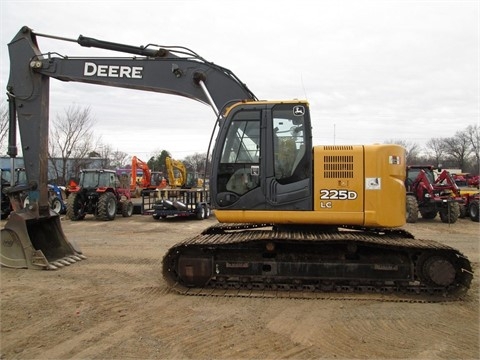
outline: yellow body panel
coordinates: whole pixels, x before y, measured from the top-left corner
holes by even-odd
[[[361,213],[338,213],[335,218],[328,214],[317,211],[302,211],[296,210],[292,211],[288,210],[269,211],[259,210],[252,211],[246,210],[219,210],[215,210],[215,215],[218,221],[224,223],[255,223],[259,224],[264,223],[287,224],[333,224],[337,225],[342,224],[360,224],[363,217]]]
[[[318,146],[314,148],[314,212],[320,212],[325,217],[332,218],[331,222],[347,213],[361,215],[361,219],[357,216],[352,216],[350,224],[372,227],[393,227],[402,226],[405,222],[406,200],[404,182],[406,174],[404,149],[397,145],[387,145],[328,146]]]
[[[365,226],[372,226],[393,227],[405,225],[406,220],[406,198],[405,181],[406,175],[405,152],[403,147],[396,145],[373,145],[369,146],[365,146],[365,178],[367,179],[365,197]],[[376,189],[374,184],[369,184],[368,179],[375,179],[380,173],[381,179],[380,187]]]
[[[252,211],[246,210],[215,210],[216,217],[221,222],[238,222],[295,224],[353,225],[371,227],[397,227],[405,224],[406,198],[404,183],[406,174],[405,161],[405,150],[400,145],[383,145],[329,146],[316,146],[313,150],[314,165],[313,194],[313,211],[285,210]]]

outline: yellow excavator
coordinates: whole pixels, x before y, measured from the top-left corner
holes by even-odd
[[[57,214],[49,211],[46,189],[49,99],[49,80],[54,79],[150,91],[187,97],[211,106],[217,117],[218,130],[211,157],[212,164],[209,185],[212,206],[219,223],[169,249],[163,260],[163,275],[168,284],[179,293],[201,293],[255,291],[286,291],[299,293],[336,292],[394,293],[444,298],[457,296],[468,289],[473,276],[470,262],[458,250],[431,240],[419,240],[400,228],[406,222],[405,181],[405,149],[397,145],[313,145],[309,103],[301,100],[270,101],[259,100],[233,72],[205,59],[189,49],[154,45],[132,46],[84,37],[73,39],[37,33],[24,26],[9,44],[10,74],[7,90],[10,106],[10,156],[16,156],[13,131],[18,120],[29,185],[30,207],[13,212],[2,232],[2,265],[28,264],[41,253],[44,268],[59,259],[82,254],[63,234]],[[57,51],[41,52],[36,41],[41,37],[74,42],[82,46],[100,48],[124,53],[123,57],[80,57],[59,55]],[[12,200],[20,189],[13,188],[8,190]]]
[[[166,169],[168,177],[168,183],[170,187],[175,188],[180,188],[184,186],[186,182],[187,175],[187,171],[185,165],[180,161],[173,159],[170,157],[166,157],[165,161]]]
[[[169,186],[172,188],[203,188],[203,181],[198,175],[188,171],[184,163],[181,161],[173,159],[170,157],[166,157],[165,161],[168,178]]]

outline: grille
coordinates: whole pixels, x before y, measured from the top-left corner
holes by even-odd
[[[324,178],[345,178],[349,179],[354,177],[354,155],[324,155]],[[336,151],[349,151],[353,150],[353,146],[325,146],[325,150]]]

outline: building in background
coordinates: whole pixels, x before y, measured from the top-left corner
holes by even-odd
[[[57,184],[58,185],[66,185],[70,179],[74,179],[78,178],[81,169],[86,169],[103,168],[106,161],[104,158],[96,157],[90,157],[88,158],[71,158],[67,159],[57,158],[52,158],[48,160],[48,182]],[[12,160],[14,161],[13,168],[24,168],[24,161],[23,157],[12,158],[4,156],[0,158],[0,167],[3,169],[8,169],[12,168]],[[65,173],[63,170],[64,159],[65,161]],[[61,176],[64,172],[65,176]]]

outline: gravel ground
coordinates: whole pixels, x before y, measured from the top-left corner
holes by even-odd
[[[99,222],[88,216],[84,221],[77,222],[61,219],[65,235],[79,244],[88,259],[56,271],[1,269],[1,359],[213,359],[347,358],[372,359],[479,359],[479,225],[464,218],[451,226],[436,220],[408,224],[404,227],[418,238],[435,240],[457,248],[469,258],[476,273],[470,291],[459,301],[440,303],[410,303],[379,300],[360,295],[352,299],[321,299],[311,300],[279,298],[204,297],[179,295],[169,290],[161,276],[161,260],[167,249],[177,242],[196,234],[216,222],[215,217],[202,221],[185,219],[155,220],[148,216],[136,215],[130,218],[117,217],[113,222]]]

